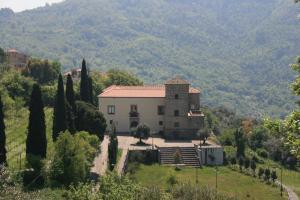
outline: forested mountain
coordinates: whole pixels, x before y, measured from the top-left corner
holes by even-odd
[[[83,56],[87,59],[89,67],[107,70],[111,68],[129,69],[145,80],[146,83],[158,83],[177,74],[181,75],[192,82],[194,86],[202,88],[203,92],[202,103],[215,106],[224,105],[237,111],[241,114],[283,116],[295,107],[293,96],[289,89],[289,83],[293,80],[294,76],[289,66],[300,52],[300,20],[296,18],[300,12],[300,8],[294,5],[294,0],[142,0],[66,0],[65,2],[15,14],[8,9],[0,11],[0,46],[7,48],[16,48],[34,56],[60,60],[65,68],[78,66]]]

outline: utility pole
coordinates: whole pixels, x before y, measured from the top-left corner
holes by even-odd
[[[283,180],[282,181],[283,177],[282,175],[283,173],[282,165],[280,169],[281,169],[281,185],[280,189],[281,193],[281,198],[283,195],[283,182],[282,184]]]
[[[215,172],[216,178],[216,190],[217,192],[218,184],[218,169],[217,164],[215,170],[216,174]]]
[[[196,166],[195,168],[196,172],[195,170],[196,174],[196,186],[197,186],[199,181],[198,180],[198,167]]]

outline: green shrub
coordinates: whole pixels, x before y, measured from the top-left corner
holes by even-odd
[[[220,143],[225,146],[233,146],[234,144],[234,135],[232,131],[230,130],[226,130],[220,135],[219,139]]]
[[[105,132],[107,126],[106,121],[102,113],[98,111],[96,107],[88,103],[81,101],[77,101],[76,104],[76,129],[79,131],[86,131],[97,136],[98,138],[102,140],[104,136],[104,132]]]
[[[175,175],[169,175],[171,176],[167,179],[167,183],[172,186],[178,183],[178,181]]]
[[[91,146],[87,134],[83,132],[76,134],[73,137],[69,132],[65,132],[60,134],[55,144],[54,154],[46,163],[44,171],[47,178],[49,184],[53,186],[66,185],[75,184],[86,181],[89,174],[90,169],[96,150],[96,149]]]
[[[258,155],[264,158],[268,158],[269,154],[268,153],[265,149],[257,149],[257,151],[256,151]]]

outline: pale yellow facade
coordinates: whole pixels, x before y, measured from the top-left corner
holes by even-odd
[[[114,124],[118,133],[129,133],[130,131],[131,122],[138,121],[139,124],[144,123],[148,125],[153,133],[158,133],[164,129],[164,115],[158,115],[158,106],[165,106],[165,98],[138,98],[126,97],[122,98],[108,97],[99,97],[99,109],[103,114],[106,120],[107,120],[108,128],[110,128],[112,123]],[[130,117],[132,106],[137,106],[137,112],[139,115],[136,120],[132,117]],[[114,114],[109,114],[109,106],[114,106]]]

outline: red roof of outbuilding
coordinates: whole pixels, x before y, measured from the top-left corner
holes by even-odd
[[[141,98],[151,98],[149,97],[156,98],[164,98],[165,96],[165,85],[144,86],[118,86],[114,85],[105,89],[98,97],[122,97]],[[198,89],[190,87],[190,93],[201,93]]]

